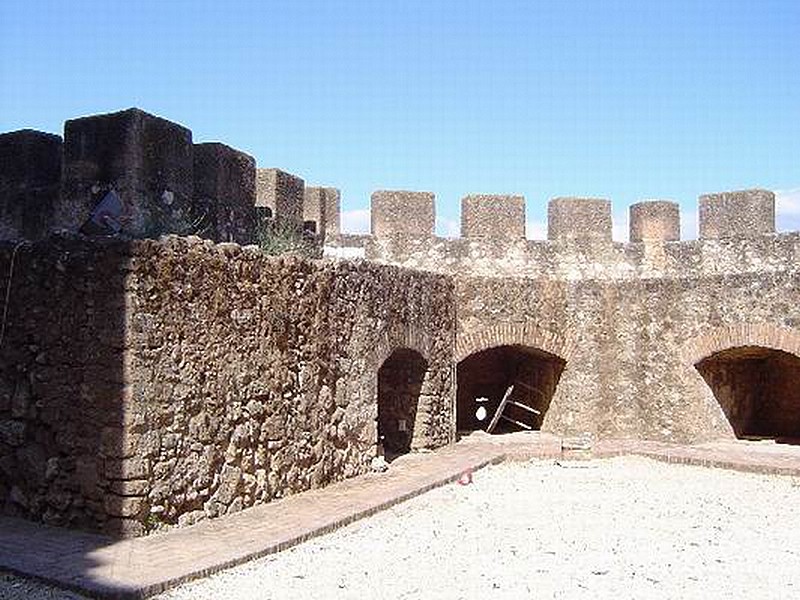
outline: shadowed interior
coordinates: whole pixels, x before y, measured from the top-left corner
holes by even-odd
[[[800,358],[787,352],[756,346],[744,346],[721,351],[697,363],[696,367],[711,389],[738,438],[759,437],[776,438],[787,441],[800,439]]]
[[[429,363],[417,352],[409,349],[397,349],[385,360],[378,373],[378,443],[382,444],[387,460],[410,451],[414,432],[414,426],[421,392]]]
[[[566,361],[554,355],[535,348],[518,345],[509,345],[490,348],[473,354],[462,360],[457,367],[457,430],[462,431],[486,430],[509,387],[514,384],[509,400],[530,407],[539,414],[512,404],[507,405],[502,414],[506,417],[499,420],[492,433],[512,432],[525,429],[540,430]],[[481,420],[477,414],[480,407],[485,409],[485,417]]]

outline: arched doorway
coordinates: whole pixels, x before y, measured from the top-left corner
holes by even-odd
[[[384,362],[378,372],[378,442],[388,460],[411,450],[419,400],[429,363],[418,352],[405,348],[401,348],[394,351]]]
[[[557,356],[536,348],[522,345],[502,345],[475,352],[459,362],[457,368],[457,397],[456,412],[457,430],[463,432],[489,429],[493,422],[492,433],[540,429],[566,362]],[[502,412],[497,413],[505,397],[506,402]]]
[[[800,441],[800,357],[787,352],[760,346],[739,346],[715,353],[696,363],[695,367],[711,389],[738,438],[775,438],[781,441]]]

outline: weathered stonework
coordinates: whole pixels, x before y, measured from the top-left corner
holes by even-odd
[[[196,217],[193,210],[193,148],[191,131],[179,125],[134,108],[120,112],[71,120],[65,123],[63,188],[61,201],[57,207],[53,229],[77,232],[88,220],[92,212],[108,191],[116,191],[125,208],[121,218],[122,233],[134,237],[153,237],[172,232],[184,234],[191,233],[191,225]]]
[[[304,192],[303,213],[304,228],[324,238],[340,233],[340,193],[338,189],[327,187],[306,187]]]
[[[434,194],[426,192],[390,191],[377,191],[372,194],[371,201],[371,231],[373,236],[389,238],[400,235],[430,236],[434,235],[435,221],[435,215]]]
[[[50,226],[54,211],[59,199],[62,162],[62,139],[58,136],[30,130],[21,130],[0,135],[0,239],[18,240],[23,239],[37,239],[43,236]]]
[[[193,211],[196,216],[196,225],[193,233],[221,242],[234,242],[246,244],[252,242],[255,219],[255,160],[246,154],[219,143],[194,144],[194,186]]]
[[[266,257],[256,249],[175,237],[157,242],[88,241],[58,238],[18,250],[5,339],[0,350],[0,494],[3,512],[63,525],[102,530],[123,535],[140,534],[160,524],[182,524],[227,513],[364,472],[377,451],[378,369],[396,348],[406,348],[426,363],[424,390],[416,390],[413,422],[404,424],[414,434],[412,448],[435,447],[453,441],[451,368],[455,319],[451,282],[446,277],[373,264]],[[8,274],[13,247],[0,248],[0,273]]]
[[[680,209],[678,204],[674,202],[656,200],[641,202],[630,206],[630,242],[671,242],[680,240]]]
[[[754,189],[752,190],[738,191],[704,195],[699,199],[699,234],[701,239],[711,239],[741,237],[755,237],[775,232],[775,194],[766,190]]]
[[[555,241],[588,240],[610,242],[612,237],[611,203],[607,200],[588,198],[555,198],[548,203],[548,240]]]
[[[322,207],[324,216],[325,226],[325,236],[339,235],[341,231],[341,219],[340,196],[340,191],[335,188],[327,187],[321,189],[324,195]]]
[[[564,360],[564,368],[539,427],[561,435],[589,433],[601,438],[632,437],[686,442],[732,436],[736,433],[716,386],[705,381],[696,367],[701,360],[733,346],[758,346],[800,356],[800,233],[790,233],[681,242],[672,240],[680,228],[673,203],[640,203],[632,244],[610,242],[610,214],[604,202],[570,201],[551,204],[553,241],[427,238],[410,234],[390,241],[379,236],[343,236],[330,243],[360,250],[370,260],[452,275],[456,283],[458,324],[455,361],[476,371],[465,378],[467,387],[480,384],[497,390],[485,406],[494,409],[507,383],[485,381],[486,366],[471,360],[483,351],[511,346],[540,351]],[[761,400],[762,405],[779,402],[797,366],[777,357],[768,364],[785,364]],[[785,404],[778,411],[789,419],[780,427],[766,415],[759,426],[776,434],[800,436],[800,422]],[[742,333],[711,346],[706,341],[710,329],[729,326]],[[470,413],[477,405],[461,406],[462,390],[459,386],[458,422],[476,426]],[[724,378],[727,371],[755,367],[725,365],[707,380]],[[685,347],[702,347],[687,361]],[[520,354],[497,363],[506,365],[518,362]],[[522,372],[532,366],[519,362]],[[547,366],[539,361],[539,372]]]
[[[462,199],[461,209],[461,235],[465,238],[491,238],[501,240],[516,240],[525,239],[525,202],[523,196],[483,195],[470,195]]]
[[[265,208],[269,209],[267,216],[278,220],[287,226],[298,230],[302,230],[305,182],[300,178],[278,169],[257,169],[256,176],[256,210]]]
[[[192,145],[189,130],[136,110],[67,122],[62,195],[54,195],[55,222],[47,212],[20,217],[18,195],[53,189],[59,140],[31,132],[0,136],[0,205],[5,208],[0,247],[0,277],[9,298],[0,346],[0,511],[46,522],[134,536],[165,525],[184,525],[364,472],[375,454],[392,455],[453,442],[458,429],[483,429],[507,392],[514,403],[497,431],[530,427],[561,435],[691,442],[749,436],[800,438],[800,233],[774,233],[774,194],[761,189],[700,197],[700,241],[680,241],[678,205],[658,200],[631,207],[631,243],[612,242],[610,201],[558,197],[548,205],[548,241],[525,240],[522,197],[470,196],[464,199],[462,239],[435,238],[435,196],[425,192],[379,191],[372,195],[372,235],[339,235],[339,192],[331,188],[304,188],[304,180],[275,169],[257,170],[250,157],[220,144]],[[154,240],[130,240],[153,232],[186,234],[186,218],[207,205],[214,221],[204,236],[218,240],[249,240],[247,214],[269,209],[269,218],[300,230],[303,219],[313,222],[328,255],[367,260],[306,260],[291,256],[269,257],[255,247],[171,235]],[[99,196],[113,189],[126,202],[125,228],[114,237],[74,235]],[[32,243],[15,240],[41,238],[48,225],[73,232]],[[30,143],[31,152],[19,162],[8,149]]]

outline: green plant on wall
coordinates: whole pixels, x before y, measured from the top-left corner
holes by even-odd
[[[313,236],[307,235],[295,224],[282,219],[268,218],[264,217],[257,220],[255,231],[255,241],[264,253],[269,255],[294,254],[310,258],[319,257],[320,249]]]

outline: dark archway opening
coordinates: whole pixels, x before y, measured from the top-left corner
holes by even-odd
[[[385,361],[378,371],[378,442],[388,461],[411,450],[415,423],[419,400],[428,366],[424,358],[417,352],[407,349],[397,349]]]
[[[747,346],[729,349],[715,354],[694,365],[710,387],[738,438],[774,438],[778,441],[790,443],[800,442],[800,357],[781,351],[757,346]]]
[[[554,355],[535,348],[518,345],[509,345],[490,348],[473,354],[462,360],[457,367],[457,430],[464,432],[488,429],[493,420],[497,422],[491,433],[500,433],[524,430],[540,430],[565,364],[564,360]],[[507,402],[499,418],[495,418],[502,401],[507,394]]]

